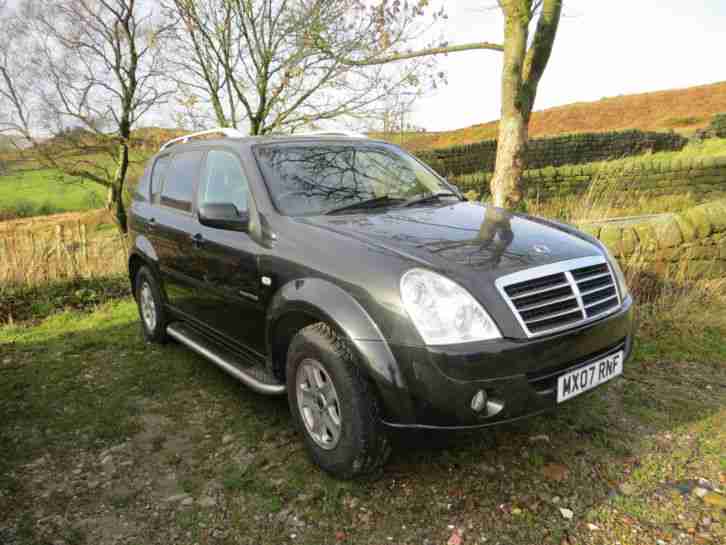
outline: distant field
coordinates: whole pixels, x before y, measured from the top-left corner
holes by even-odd
[[[681,132],[689,132],[707,125],[714,114],[726,112],[726,82],[688,88],[606,98],[593,102],[580,102],[533,113],[530,128],[530,137],[552,136],[569,133],[614,131],[627,129],[654,130],[675,130]],[[421,133],[410,133],[387,135],[386,139],[412,150],[445,147],[476,142],[496,137],[497,122],[494,121],[452,131]]]
[[[11,153],[0,158],[11,161],[9,171],[0,176],[0,221],[17,218],[40,216],[58,213],[84,211],[100,208],[104,205],[106,197],[106,189],[98,184],[69,176],[62,175],[58,170],[43,168],[30,153],[26,151],[21,158]],[[132,161],[127,182],[132,185],[140,175],[150,152],[142,149],[132,153]],[[109,156],[102,154],[86,154],[81,158],[89,164],[112,171],[114,167]],[[79,158],[68,156],[61,159],[71,163]]]
[[[52,213],[89,210],[103,206],[105,195],[105,189],[96,184],[81,182],[76,179],[70,178],[59,180],[57,172],[52,170],[34,170],[17,172],[0,177],[0,217],[13,213],[22,216],[42,215]]]

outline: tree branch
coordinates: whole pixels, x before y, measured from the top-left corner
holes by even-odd
[[[339,58],[338,61],[342,64],[350,66],[371,66],[418,58],[474,50],[489,50],[502,52],[504,49],[502,45],[488,42],[477,42],[450,46],[445,46],[429,48],[411,52],[397,53],[384,57],[367,59],[358,61],[353,59]]]
[[[538,21],[533,41],[526,55],[523,68],[523,81],[529,91],[535,90],[544,72],[550,57],[558,27],[562,6],[562,0],[543,0],[542,12]]]

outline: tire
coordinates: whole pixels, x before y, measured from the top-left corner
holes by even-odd
[[[158,281],[152,271],[146,266],[142,266],[137,273],[134,282],[135,294],[143,335],[146,341],[161,344],[166,343],[169,339],[166,332],[168,321]]]
[[[317,323],[300,330],[292,340],[287,354],[286,376],[289,405],[294,422],[302,435],[308,452],[313,461],[326,472],[338,478],[350,479],[380,472],[390,453],[390,445],[381,421],[380,405],[372,385],[362,373],[346,340],[337,335],[334,330],[324,323]],[[323,398],[318,405],[318,422],[323,422],[317,429],[311,425],[310,401],[316,397],[322,391]],[[326,386],[310,389],[311,380],[319,381],[326,377],[332,384],[332,390]],[[331,399],[331,392],[338,400],[326,409],[320,406]],[[335,417],[337,413],[339,426],[336,440],[335,433],[328,433],[336,426]]]

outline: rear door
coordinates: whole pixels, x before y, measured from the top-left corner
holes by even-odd
[[[264,354],[264,308],[260,301],[260,283],[258,260],[261,248],[247,233],[213,228],[198,224],[196,238],[199,242],[197,251],[204,274],[204,298],[200,297],[196,315],[208,326],[236,344],[241,344],[259,354]],[[197,205],[228,203],[234,204],[242,215],[249,213],[251,197],[247,178],[238,156],[229,149],[210,149],[207,155],[198,192]]]
[[[193,214],[194,200],[198,185],[200,171],[204,154],[204,150],[184,150],[173,154],[161,187],[152,197],[155,201],[157,213],[155,219],[154,229],[160,269],[169,304],[174,310],[186,314],[193,313],[199,281],[199,260],[191,237],[197,232],[197,220]]]

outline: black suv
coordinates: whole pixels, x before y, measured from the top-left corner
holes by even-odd
[[[545,411],[622,373],[633,344],[632,301],[616,261],[596,239],[567,226],[466,201],[457,189],[411,155],[390,144],[349,135],[305,135],[289,137],[247,137],[225,128],[226,139],[196,139],[197,134],[167,143],[151,161],[136,190],[130,210],[131,249],[129,271],[146,339],[160,343],[170,337],[193,349],[257,392],[287,395],[292,416],[314,461],[328,472],[345,479],[380,468],[388,455],[387,428],[470,429],[506,422]]]

